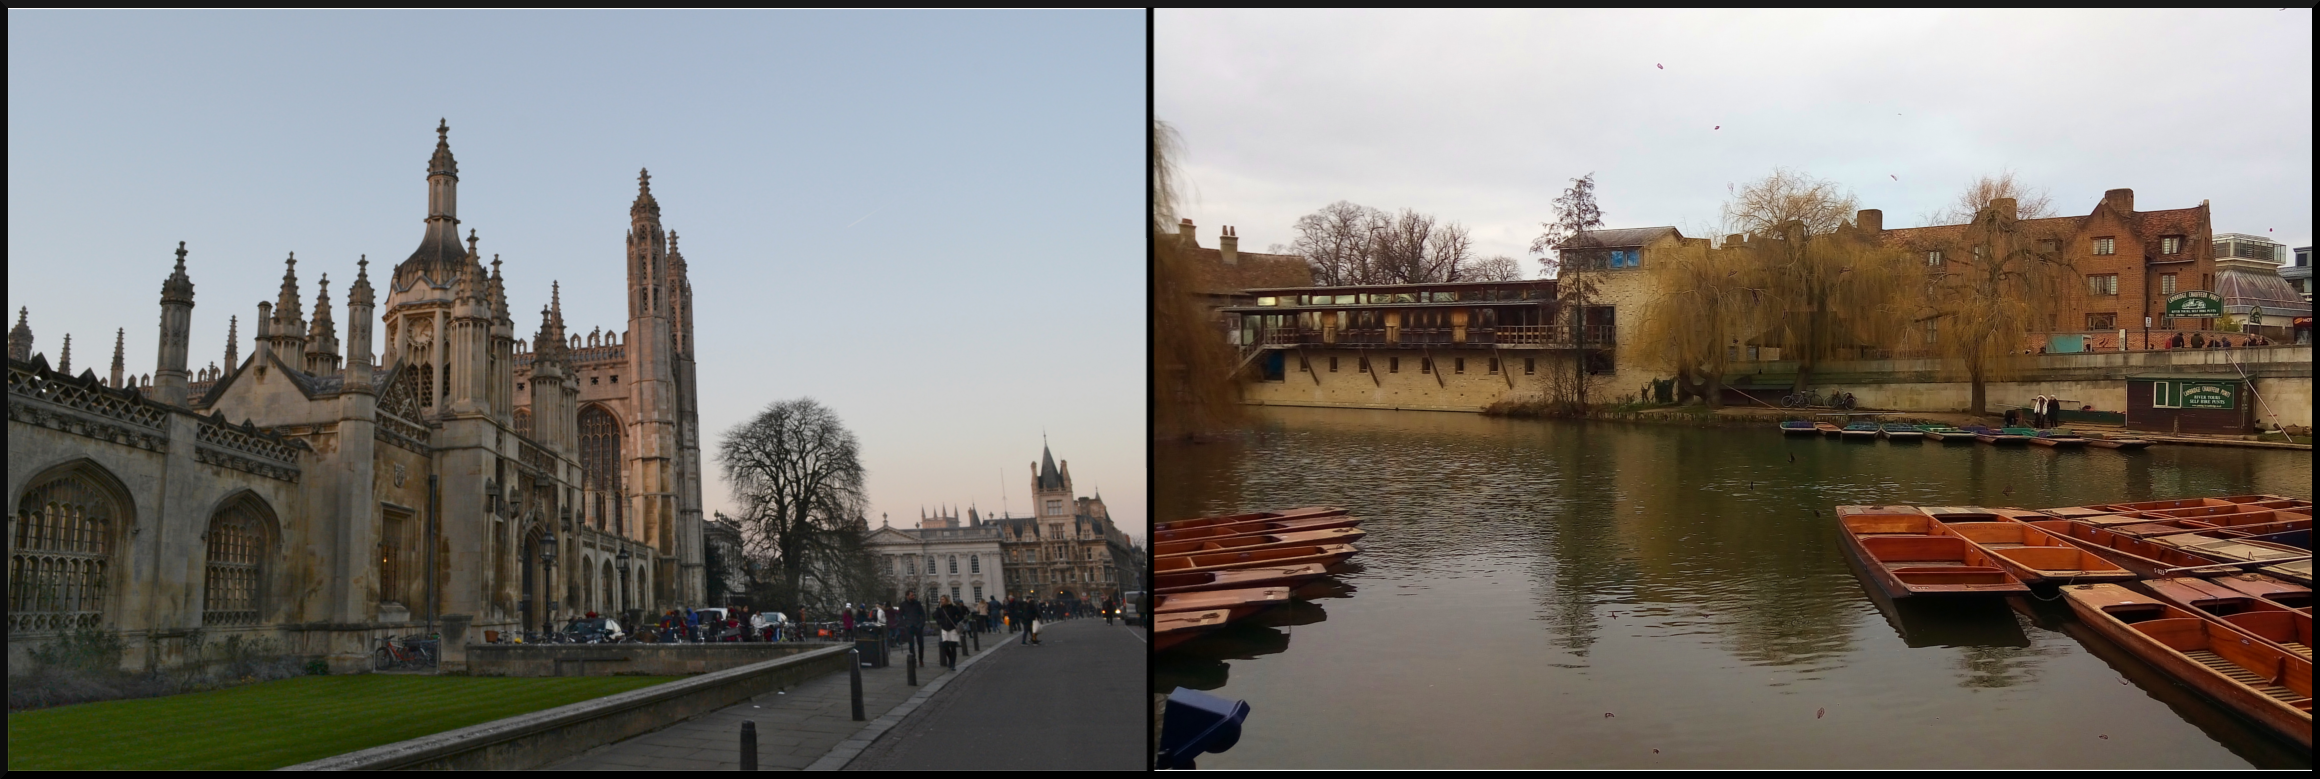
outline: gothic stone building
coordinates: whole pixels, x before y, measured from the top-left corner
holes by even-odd
[[[1140,580],[1139,554],[1128,537],[1113,524],[1099,493],[1094,497],[1075,497],[1067,460],[1060,465],[1043,446],[1042,461],[1032,465],[1035,514],[1030,517],[985,518],[981,524],[999,526],[1001,549],[1006,556],[1004,577],[1011,594],[1036,600],[1061,601],[1083,600],[1098,601],[1114,593],[1135,588],[1132,584]]]
[[[346,296],[347,334],[342,354],[324,279],[307,320],[291,258],[277,300],[259,304],[254,353],[242,360],[231,336],[224,367],[189,374],[186,348],[194,295],[183,244],[162,290],[159,365],[149,377],[124,377],[117,347],[110,379],[69,372],[69,341],[57,365],[34,353],[25,312],[8,342],[9,658],[70,628],[96,628],[123,638],[129,668],[180,665],[193,636],[275,638],[292,654],[325,657],[336,671],[360,670],[378,639],[436,625],[445,632],[445,666],[456,668],[482,629],[531,629],[572,613],[699,603],[703,597],[700,459],[687,267],[642,175],[627,237],[629,327],[618,337],[567,334],[557,291],[529,342],[517,336],[496,254],[486,271],[474,231],[457,236],[455,162],[443,126],[427,172],[427,217],[422,244],[392,271],[380,312],[364,259]],[[373,324],[384,326],[374,361]]]

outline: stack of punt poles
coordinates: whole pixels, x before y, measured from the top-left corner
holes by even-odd
[[[1161,651],[1289,600],[1293,586],[1328,575],[1329,566],[1359,553],[1352,543],[1367,534],[1358,527],[1360,520],[1335,507],[1305,508],[1215,516],[1160,523],[1154,528],[1153,559],[1155,605],[1154,648]]]

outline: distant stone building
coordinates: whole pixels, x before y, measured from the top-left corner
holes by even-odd
[[[131,667],[175,666],[195,634],[277,639],[292,653],[325,657],[336,672],[363,670],[380,637],[413,633],[429,620],[445,630],[446,667],[457,667],[474,628],[533,629],[582,611],[699,604],[704,597],[699,460],[690,288],[685,264],[641,175],[626,244],[628,328],[618,339],[567,334],[556,289],[534,337],[519,339],[496,254],[485,268],[475,233],[457,236],[457,167],[441,125],[427,172],[425,225],[420,248],[392,268],[380,307],[364,259],[346,293],[347,334],[342,348],[324,279],[307,320],[291,258],[276,300],[258,304],[254,350],[243,359],[234,320],[223,367],[191,371],[186,347],[195,295],[183,243],[161,293],[158,367],[149,377],[124,375],[118,342],[109,380],[33,353],[27,311],[10,335],[8,369],[9,657],[71,629],[94,628],[122,638]]]
[[[981,524],[999,527],[1009,594],[1047,601],[1099,601],[1140,580],[1140,561],[1128,536],[1113,524],[1101,496],[1075,497],[1067,460],[1060,464],[1044,446],[1041,461],[1032,465],[1034,516],[985,519]]]
[[[1007,590],[1000,543],[1001,527],[985,524],[977,511],[971,507],[963,524],[956,512],[923,514],[917,528],[899,529],[885,524],[869,534],[868,546],[878,561],[878,571],[895,585],[888,597],[891,603],[901,603],[904,593],[917,592],[925,603],[938,603],[940,596],[949,595],[963,602],[977,603],[994,596],[1002,598]]]

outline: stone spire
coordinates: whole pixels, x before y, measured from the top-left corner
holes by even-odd
[[[162,311],[153,399],[170,405],[185,406],[188,395],[188,372],[191,310],[194,306],[194,287],[186,272],[187,251],[182,240],[175,253],[176,259],[173,273],[164,283],[161,299]]]
[[[28,326],[28,307],[20,307],[20,320],[10,332],[8,338],[8,357],[13,360],[26,361],[30,360],[33,335]]]
[[[495,254],[491,264],[491,272],[488,283],[487,296],[494,321],[509,321],[509,315],[499,255]]]
[[[69,333],[64,336],[61,357],[57,367],[57,372],[69,375],[69,371],[71,355],[71,336]]]
[[[371,394],[372,345],[371,340],[373,318],[374,293],[367,276],[367,254],[359,256],[357,281],[349,287],[347,304],[350,318],[345,358],[346,374],[342,384],[342,391],[364,394]]]
[[[116,344],[111,365],[109,386],[116,388],[123,387],[125,328],[117,329]]]
[[[225,370],[230,371],[237,370],[240,364],[238,356],[238,315],[229,317],[229,334],[226,346],[225,357]]]
[[[330,313],[330,306],[327,290],[327,273],[320,278],[320,291],[317,298],[316,313],[309,330],[306,357],[306,373],[319,376],[337,373],[340,361],[336,329]]]
[[[436,284],[448,283],[460,259],[466,255],[457,236],[456,198],[457,166],[448,145],[447,122],[439,122],[438,143],[428,165],[428,202],[425,233],[418,249],[395,269],[394,279],[397,286],[407,286],[423,275]]]
[[[293,251],[286,260],[286,270],[273,309],[272,320],[266,330],[266,336],[274,341],[272,350],[276,357],[292,367],[301,366],[305,351],[306,329],[295,273],[295,256]]]
[[[643,221],[647,219],[657,222],[660,214],[660,209],[649,188],[649,170],[640,168],[639,184],[640,188],[639,194],[633,204],[631,209],[633,221]]]

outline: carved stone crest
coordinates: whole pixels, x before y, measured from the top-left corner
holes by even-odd
[[[408,474],[406,466],[400,463],[394,463],[392,469],[392,479],[394,486],[399,488],[403,486],[407,480]]]

